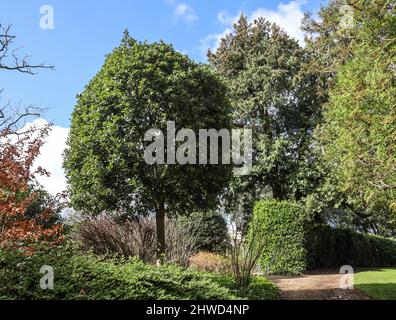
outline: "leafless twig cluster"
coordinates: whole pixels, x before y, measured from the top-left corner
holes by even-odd
[[[29,63],[30,56],[24,55],[22,58],[18,56],[18,52],[22,47],[13,48],[13,44],[16,38],[16,36],[10,33],[11,29],[11,25],[4,26],[0,24],[0,70],[17,71],[19,72],[33,75],[35,69],[54,69],[54,66],[50,65],[45,65],[44,63],[36,64]],[[24,107],[19,106],[15,108],[11,107],[9,102],[0,108],[0,133],[5,131],[9,134],[24,135],[19,130],[25,125],[25,121],[34,117],[38,117],[43,113],[45,109],[29,105]],[[4,89],[0,89],[0,97],[1,95]]]
[[[241,219],[235,218],[235,225],[231,239],[231,244],[229,250],[229,252],[234,278],[239,287],[247,287],[250,283],[251,278],[260,257],[265,247],[266,242],[265,238],[260,231],[260,226],[257,220],[255,218],[250,222],[248,231],[246,235],[244,235],[240,232],[242,223],[241,224]]]
[[[92,250],[96,254],[116,253],[126,257],[135,256],[147,262],[152,263],[156,263],[156,226],[154,217],[140,217],[119,223],[112,217],[106,213],[99,216],[88,218],[79,223],[75,233],[75,239],[81,243],[84,250]],[[182,223],[175,219],[166,219],[165,227],[166,239],[166,262],[174,263],[186,267],[189,263],[189,259],[197,250],[197,241],[194,235],[194,225]]]
[[[50,65],[45,65],[44,63],[36,64],[32,64],[28,61],[30,57],[29,55],[24,55],[21,59],[17,53],[23,47],[17,47],[13,49],[12,45],[17,36],[10,34],[11,25],[3,26],[0,23],[0,69],[6,70],[17,71],[22,73],[33,74],[35,69],[54,69],[54,66]]]

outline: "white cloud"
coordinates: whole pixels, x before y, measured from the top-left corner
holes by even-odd
[[[251,21],[263,17],[269,21],[275,23],[284,29],[289,35],[293,37],[299,41],[301,45],[304,43],[304,32],[300,28],[301,24],[304,14],[301,8],[306,1],[302,0],[300,1],[292,1],[286,4],[281,3],[277,7],[276,11],[272,10],[268,10],[264,8],[259,8],[252,13],[249,17]]]
[[[259,8],[247,15],[250,22],[252,22],[256,19],[263,17],[269,21],[275,23],[285,30],[288,34],[298,40],[302,46],[304,42],[304,32],[300,30],[301,22],[304,15],[302,8],[306,1],[307,0],[295,0],[285,4],[281,3],[278,5],[276,10],[269,10],[265,8]],[[240,12],[233,16],[226,11],[220,11],[217,16],[217,21],[226,28],[223,32],[209,35],[201,40],[200,48],[201,54],[205,56],[207,51],[210,48],[213,52],[219,47],[221,39],[227,34],[231,32],[233,24],[236,23],[240,16],[241,12]]]
[[[45,140],[45,144],[42,146],[40,154],[36,159],[33,166],[33,170],[40,166],[50,173],[50,177],[42,176],[37,176],[38,181],[50,194],[55,195],[60,192],[66,190],[66,178],[62,167],[63,161],[62,155],[66,147],[66,142],[69,132],[69,128],[65,128],[57,126],[52,126],[52,128]],[[43,119],[38,119],[31,123],[27,123],[25,127],[37,126],[35,127],[42,127],[49,123]]]
[[[226,11],[220,11],[217,16],[217,19],[222,25],[231,26],[237,21],[240,15],[240,13],[234,16],[232,16]]]
[[[213,52],[216,51],[220,44],[221,40],[221,39],[225,38],[226,35],[232,32],[232,28],[226,28],[222,33],[209,35],[203,39],[200,40],[200,52],[202,56],[206,56],[207,53],[209,49]]]
[[[175,8],[173,12],[174,17],[176,21],[181,20],[189,24],[190,24],[198,20],[198,17],[195,12],[193,8],[184,3],[179,3]]]
[[[211,34],[204,38],[200,40],[200,51],[202,56],[206,56],[208,50],[209,48],[212,52],[216,51],[219,46],[222,39],[226,37],[226,35],[232,32],[232,27],[238,20],[240,16],[241,12],[234,16],[230,15],[227,11],[220,11],[217,16],[217,21],[222,25],[227,26],[223,32],[215,34]]]

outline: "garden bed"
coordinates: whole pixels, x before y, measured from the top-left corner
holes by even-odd
[[[136,259],[105,258],[87,254],[81,255],[62,250],[52,250],[49,254],[37,254],[28,257],[12,252],[0,252],[0,299],[57,299],[88,300],[93,299],[118,300],[131,299],[135,300],[158,299],[165,299],[169,300],[184,299],[210,300],[215,299],[235,300],[240,299],[277,299],[278,291],[275,285],[263,277],[254,277],[249,287],[241,290],[237,288],[231,276],[205,272],[200,272],[172,265],[157,266],[148,264]],[[54,289],[43,290],[40,286],[40,280],[43,276],[39,269],[45,265],[52,267],[54,272]]]

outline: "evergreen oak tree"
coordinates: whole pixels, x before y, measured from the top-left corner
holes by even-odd
[[[199,129],[230,129],[230,108],[226,95],[226,89],[213,72],[206,67],[192,61],[187,57],[177,52],[169,45],[162,42],[150,44],[136,42],[126,32],[120,46],[108,55],[102,68],[86,87],[83,93],[78,96],[78,102],[72,115],[72,122],[64,164],[70,188],[71,203],[74,208],[83,212],[97,214],[103,211],[115,211],[130,215],[156,213],[158,253],[163,255],[165,248],[165,236],[164,231],[165,215],[181,214],[198,209],[212,208],[216,203],[218,194],[225,186],[229,179],[231,167],[227,165],[173,164],[149,164],[145,162],[144,155],[145,148],[153,142],[144,141],[145,133],[151,129],[160,129],[166,137],[167,121],[175,121],[176,131],[185,128],[192,129],[197,134]],[[194,150],[184,150],[186,155]]]

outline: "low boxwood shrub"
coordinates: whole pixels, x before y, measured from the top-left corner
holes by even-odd
[[[257,203],[254,208],[253,219],[258,220],[261,226],[260,234],[267,240],[259,263],[264,271],[277,274],[300,274],[308,270],[318,268],[339,268],[344,265],[350,265],[355,268],[370,267],[385,267],[396,266],[396,241],[372,235],[360,233],[346,229],[336,229],[326,225],[317,224],[313,222],[310,215],[305,212],[304,208],[293,202],[270,200],[264,200]]]

